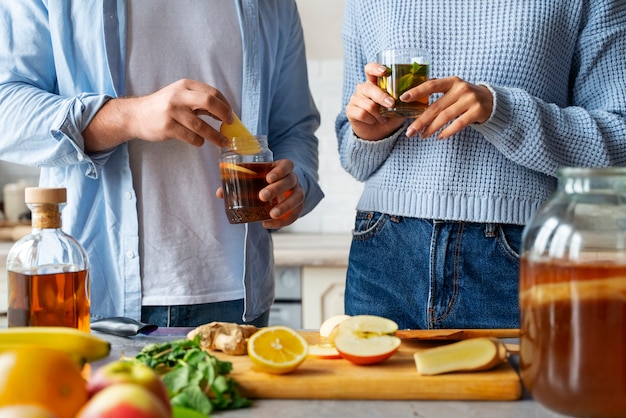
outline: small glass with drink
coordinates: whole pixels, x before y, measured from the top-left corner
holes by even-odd
[[[417,48],[407,48],[405,49],[395,49],[385,50],[379,53],[377,57],[378,62],[386,67],[387,71],[384,76],[378,77],[378,86],[394,98],[395,102],[392,107],[380,106],[380,114],[386,117],[399,117],[403,118],[412,117],[416,117],[423,113],[428,106],[430,97],[426,96],[411,102],[403,102],[399,98],[403,93],[428,80],[430,73],[430,68],[431,62],[430,55],[427,51]]]

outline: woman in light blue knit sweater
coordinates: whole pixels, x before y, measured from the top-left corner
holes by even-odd
[[[557,168],[565,166],[626,166],[626,0],[405,0],[345,0],[343,109],[336,122],[342,166],[365,186],[358,205],[346,283],[345,308],[348,314],[377,314],[396,320],[401,328],[518,327],[518,282],[519,252],[523,226],[555,189]],[[376,86],[376,79],[385,69],[375,62],[377,51],[405,47],[420,47],[432,53],[431,79],[400,98],[407,102],[430,93],[432,105],[417,119],[383,119],[377,109],[390,97]]]

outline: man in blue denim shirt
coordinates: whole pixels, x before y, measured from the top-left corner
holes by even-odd
[[[214,320],[266,324],[273,297],[273,260],[270,230],[286,226],[313,209],[323,196],[317,182],[317,140],[314,134],[320,120],[309,90],[302,32],[295,2],[282,0],[182,1],[153,0],[115,1],[92,0],[42,1],[0,2],[0,159],[41,167],[40,186],[67,187],[69,201],[63,213],[65,230],[81,242],[90,258],[92,318],[126,316],[168,326],[192,326]],[[267,135],[276,163],[260,198],[280,200],[272,212],[272,220],[244,225],[230,225],[226,219],[222,202],[214,194],[220,185],[218,163],[220,148],[228,140],[218,132],[221,121],[231,122],[233,110],[253,133]]]

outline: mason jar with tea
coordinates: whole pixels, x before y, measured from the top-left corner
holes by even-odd
[[[25,201],[31,212],[32,224],[32,232],[15,243],[12,247],[7,257],[8,299],[8,327],[29,326],[60,326],[76,328],[90,333],[89,267],[86,252],[77,240],[62,230],[61,210],[66,203],[66,188],[37,188],[31,187],[25,189]]]
[[[225,210],[229,223],[234,224],[253,222],[271,219],[270,211],[277,203],[276,199],[269,201],[262,201],[259,197],[259,192],[268,185],[266,177],[269,172],[274,167],[273,152],[269,149],[266,136],[254,136],[250,137],[231,137],[229,146],[222,148],[220,160],[220,172],[224,197]]]
[[[534,399],[550,409],[567,415],[583,417],[626,417],[626,168],[564,168],[559,171],[557,191],[535,215],[524,231],[520,270],[520,305],[521,315],[520,370],[523,381]]]

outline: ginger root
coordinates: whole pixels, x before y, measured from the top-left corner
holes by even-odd
[[[247,354],[247,339],[259,329],[252,325],[242,325],[233,323],[221,322],[211,322],[200,326],[191,331],[187,335],[187,339],[194,339],[196,335],[200,335],[200,343],[203,349],[208,350],[220,351],[230,355],[242,355]]]
[[[423,375],[434,375],[451,372],[460,371],[474,371],[487,370],[495,367],[507,360],[507,349],[503,342],[495,338],[481,337],[476,338],[472,338],[449,344],[428,349],[414,353],[414,358],[418,372]]]

